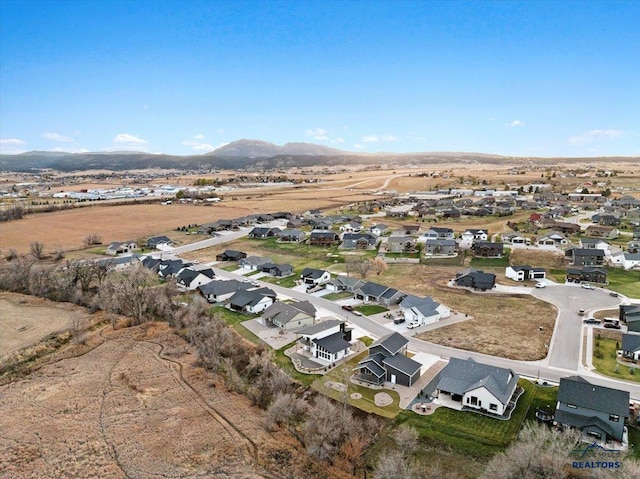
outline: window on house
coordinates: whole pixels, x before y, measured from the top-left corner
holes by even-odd
[[[567,406],[568,408],[577,409],[577,406],[573,404],[567,404]]]
[[[491,403],[489,409],[492,411],[497,411],[497,404],[495,404]]]
[[[596,439],[601,439],[601,434],[595,431],[587,431],[587,435]]]
[[[477,405],[478,403],[478,398],[474,396],[471,396],[470,399],[470,404],[473,405]]]
[[[609,421],[617,422],[619,421],[619,417],[618,415],[610,414],[609,417]]]

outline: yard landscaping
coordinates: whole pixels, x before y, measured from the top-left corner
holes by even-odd
[[[620,365],[617,361],[617,351],[619,348],[621,340],[612,338],[600,337],[595,336],[594,340],[593,359],[592,357],[593,364],[597,371],[602,374],[619,379],[635,382],[640,382],[640,370],[636,370],[624,365]]]
[[[230,310],[223,307],[214,307],[210,309],[210,315],[217,315],[222,319],[241,336],[251,342],[258,345],[266,345],[263,341],[253,333],[243,326],[240,323],[253,319],[255,316]]]
[[[609,283],[606,288],[617,292],[629,297],[636,298],[638,297],[638,291],[640,291],[640,271],[626,271],[620,268],[608,268],[607,279]]]
[[[363,315],[368,316],[388,311],[388,309],[382,306],[369,304],[369,305],[354,306],[354,310],[361,312]]]

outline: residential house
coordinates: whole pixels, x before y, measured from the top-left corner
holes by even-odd
[[[350,354],[351,340],[352,330],[346,327],[346,322],[337,320],[328,320],[306,327],[296,332],[299,336],[298,342],[303,346],[304,353],[324,364],[331,364],[342,359]]]
[[[416,239],[412,237],[400,236],[390,236],[387,241],[387,251],[391,253],[412,253],[417,251],[416,248],[417,246]]]
[[[365,303],[375,302],[385,306],[389,306],[394,304],[398,304],[406,294],[394,288],[367,281],[360,285],[353,291],[355,299],[359,300]]]
[[[276,301],[270,306],[264,310],[261,316],[262,322],[265,326],[270,326],[277,327],[284,330],[291,330],[308,326],[314,324],[316,313],[315,307],[308,301],[301,301],[294,303],[284,303],[280,301]]]
[[[100,259],[90,260],[94,266],[100,267],[105,269],[109,271],[115,271],[127,268],[127,267],[141,263],[140,255],[133,254],[126,256],[120,256],[112,258],[104,258]]]
[[[290,264],[279,264],[267,263],[262,265],[261,265],[260,269],[264,272],[269,274],[270,276],[277,277],[285,277],[289,276],[293,274],[293,266]]]
[[[457,243],[452,239],[428,239],[425,243],[423,252],[425,256],[430,256],[443,255],[452,256],[457,254]]]
[[[506,244],[519,245],[531,245],[531,239],[514,232],[508,232],[510,233],[505,233],[501,235],[502,242]]]
[[[617,238],[620,234],[619,230],[614,227],[594,225],[591,225],[586,228],[586,233],[588,236],[600,238],[613,239]]]
[[[108,246],[106,250],[106,254],[114,256],[118,254],[129,253],[138,248],[137,242],[131,241],[126,241],[124,242],[113,242]]]
[[[418,236],[420,232],[421,226],[419,225],[403,225],[397,229],[391,232],[391,236]]]
[[[488,273],[470,268],[456,274],[455,282],[457,286],[466,287],[484,291],[489,290],[495,287],[496,274]]]
[[[607,280],[607,270],[603,268],[587,267],[582,268],[567,268],[566,282],[578,283],[585,282],[606,284]]]
[[[576,234],[580,232],[580,227],[578,224],[565,222],[552,221],[552,222],[546,226],[554,230],[558,231],[564,234]]]
[[[276,235],[282,231],[276,227],[270,228],[272,227],[254,227],[248,234],[248,238],[257,238],[262,239],[276,236]]]
[[[428,240],[438,240],[436,239],[445,240],[450,240],[454,239],[454,232],[451,228],[439,227],[431,227],[420,236],[421,242]]]
[[[565,251],[565,257],[571,258],[571,262],[573,266],[602,266],[604,260],[605,254],[604,250],[598,249],[575,248],[571,248]]]
[[[632,240],[627,243],[627,252],[632,253],[640,253],[640,241],[638,240]]]
[[[627,325],[628,332],[640,332],[640,304],[633,304],[631,305],[619,305],[619,320]]]
[[[187,290],[194,290],[200,286],[211,282],[215,276],[214,271],[210,268],[196,269],[192,267],[184,268],[176,275],[176,284],[181,287]]]
[[[378,238],[371,233],[363,232],[361,233],[344,233],[342,237],[342,248],[347,249],[366,249],[368,250],[376,248]]]
[[[399,308],[407,322],[412,323],[419,323],[420,325],[433,323],[449,317],[451,312],[449,308],[435,301],[430,297],[419,297],[412,295],[406,295],[399,304]]]
[[[389,231],[389,227],[385,224],[380,223],[376,224],[375,224],[370,227],[370,232],[378,237],[379,237],[385,234]]]
[[[225,301],[235,294],[238,290],[246,290],[252,288],[250,284],[233,279],[231,280],[224,280],[212,281],[202,285],[197,288],[200,293],[208,302],[213,303],[221,302]]]
[[[622,441],[623,435],[625,418],[629,417],[629,392],[601,386],[592,383],[579,376],[561,377],[557,398],[557,403],[554,417],[557,424],[574,428],[581,430],[586,440],[605,443],[611,440]]]
[[[584,249],[600,249],[606,252],[604,253],[610,252],[610,245],[608,242],[598,238],[587,238],[585,237],[580,239],[580,247]]]
[[[598,221],[597,221],[599,225],[606,226],[619,226],[621,222],[620,218],[612,214],[601,214],[603,215],[599,215]]]
[[[408,339],[399,333],[395,332],[382,337],[370,345],[368,349],[368,356],[358,363],[354,370],[357,371],[355,378],[359,380],[377,385],[387,382],[410,387],[420,378],[422,364],[406,356]]]
[[[240,251],[232,250],[225,250],[225,251],[216,255],[216,261],[238,261],[247,257],[246,253]]]
[[[463,243],[472,244],[476,241],[488,241],[488,230],[484,229],[468,229],[461,234],[460,241]]]
[[[318,246],[333,246],[339,242],[339,238],[337,234],[333,231],[321,230],[313,230],[309,236],[309,245]]]
[[[158,275],[164,278],[177,275],[182,269],[188,266],[192,266],[192,263],[184,261],[180,259],[169,259],[165,260],[161,260],[158,266]]]
[[[166,247],[171,247],[173,243],[171,239],[166,236],[156,236],[148,239],[146,243],[147,247],[154,248],[160,250],[168,248]]]
[[[460,210],[456,208],[449,208],[451,209],[446,209],[442,211],[442,217],[445,219],[452,218],[457,219],[455,218],[460,218],[461,214]]]
[[[300,277],[303,283],[309,285],[316,286],[328,283],[331,279],[331,275],[329,271],[311,268],[306,268],[302,270]]]
[[[550,231],[550,232],[537,238],[536,242],[538,246],[547,247],[545,246],[557,247],[555,248],[565,246],[569,244],[569,240],[563,235],[565,234],[555,231]]]
[[[634,362],[640,360],[640,334],[632,333],[623,333],[622,338],[622,345],[621,343],[622,355],[623,357]]]
[[[358,223],[352,222],[354,223],[347,223],[339,227],[339,230],[344,233],[360,233],[363,229],[362,225]]]
[[[231,310],[247,312],[255,314],[259,314],[274,303],[277,295],[274,291],[268,288],[261,288],[253,290],[239,290],[228,299],[227,305]]]
[[[454,403],[457,409],[471,409],[502,416],[508,414],[516,391],[519,377],[513,370],[479,363],[470,358],[466,359],[451,358],[449,362],[439,374],[439,378],[434,395],[438,398],[440,403],[446,405]]]
[[[148,256],[144,256],[141,262],[144,267],[157,274],[158,273],[160,264],[162,260],[158,257],[154,257],[150,255],[146,255]]]
[[[472,249],[474,253],[474,256],[498,258],[502,257],[504,250],[504,245],[501,243],[493,243],[485,241],[475,241],[473,244]]]
[[[339,292],[345,292],[354,293],[352,292],[366,282],[365,281],[355,278],[344,275],[338,275],[326,284],[326,289],[330,291]]]
[[[306,238],[306,233],[298,229],[284,229],[276,234],[279,242],[298,243],[303,242]]]
[[[508,266],[505,271],[505,276],[515,281],[538,280],[546,278],[546,273],[545,269],[541,268],[535,268],[528,265],[520,265],[518,266],[514,265],[512,266]]]
[[[273,264],[271,259],[267,257],[251,256],[244,258],[239,261],[239,266],[243,269],[253,271],[261,270],[262,266],[269,264]]]
[[[286,225],[287,230],[288,229],[297,229],[302,227],[306,225],[307,221],[303,219],[295,218],[290,218]]]
[[[609,258],[612,264],[620,265],[623,269],[627,270],[636,268],[640,267],[640,253],[634,253],[622,252]]]

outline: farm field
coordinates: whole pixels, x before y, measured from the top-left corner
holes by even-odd
[[[80,320],[87,316],[84,309],[65,303],[52,303],[35,297],[18,295],[9,293],[1,293],[0,298],[0,356],[4,356],[15,352],[23,348],[33,345],[50,334],[67,329],[71,326],[74,318]]]
[[[40,478],[83,477],[111,478],[164,476],[169,470],[174,478],[202,477],[305,477],[316,467],[285,432],[266,433],[262,427],[263,413],[251,406],[246,397],[230,393],[208,373],[194,366],[195,357],[184,342],[164,324],[153,323],[146,326],[113,331],[110,327],[92,335],[85,346],[73,345],[26,378],[0,386],[0,477]],[[330,467],[325,471],[332,477],[344,477]]]

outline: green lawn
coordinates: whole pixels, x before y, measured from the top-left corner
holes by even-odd
[[[400,411],[399,404],[400,397],[397,392],[389,389],[379,390],[353,384],[349,379],[353,373],[353,369],[358,363],[358,362],[368,355],[368,351],[365,351],[346,362],[338,366],[328,373],[315,381],[312,386],[317,391],[337,401],[344,401],[345,397],[349,404],[368,413],[374,414],[388,418],[393,418],[397,416]],[[393,401],[391,405],[383,407],[376,406],[374,396],[380,392],[386,392],[392,397]],[[333,388],[329,388],[325,385],[327,381],[330,381],[349,385],[346,394]],[[354,393],[360,393],[362,397],[359,399],[354,399],[349,396]]]
[[[294,274],[286,277],[282,278],[267,276],[260,278],[260,281],[268,282],[268,283],[280,285],[280,286],[290,288],[296,286],[296,281],[300,276],[300,270],[298,271],[294,270]]]
[[[566,279],[566,270],[560,269],[550,269],[548,273],[552,280],[553,280],[561,284],[564,284]]]
[[[593,364],[598,372],[602,374],[624,380],[636,382],[640,382],[640,370],[636,370],[634,375],[629,372],[633,369],[623,365],[618,365],[616,358],[616,343],[620,342],[613,339],[601,338],[594,338]],[[618,366],[618,372],[615,371]]]
[[[419,258],[421,257],[421,253],[422,252],[419,251],[412,253],[395,252],[385,253],[385,257],[394,258]]]
[[[630,447],[630,451],[629,453],[631,457],[637,459],[635,460],[640,460],[640,428],[636,427],[629,427],[629,444],[633,447]]]
[[[255,344],[260,345],[265,345],[266,343],[242,325],[242,322],[255,318],[256,316],[246,314],[230,310],[223,307],[214,307],[210,309],[210,315],[218,315],[241,336]]]
[[[225,271],[231,272],[236,270],[240,267],[239,266],[237,262],[233,262],[233,264],[219,268]]]
[[[293,346],[296,342],[292,342],[282,348],[275,351],[275,363],[288,375],[293,379],[308,387],[312,385],[312,383],[323,376],[316,374],[305,374],[296,370],[292,363],[290,358],[284,354],[284,351]]]
[[[620,268],[608,268],[607,280],[610,282],[607,288],[633,298],[640,298],[640,271],[626,271]]]
[[[337,292],[333,293],[330,293],[326,295],[323,296],[323,298],[332,301],[334,301],[342,299],[349,298],[353,296],[353,294],[348,292]]]
[[[443,407],[438,408],[431,416],[421,416],[407,410],[401,411],[395,421],[400,424],[405,423],[413,427],[418,431],[421,438],[432,445],[440,446],[446,445],[465,455],[481,458],[487,458],[503,450],[516,438],[536,393],[536,387],[528,381],[520,379],[519,385],[525,389],[525,393],[519,398],[516,410],[509,421],[502,421],[471,412],[461,412]]]
[[[509,251],[506,249],[501,258],[483,258],[474,256],[471,260],[471,266],[475,268],[492,267],[505,267],[509,266]]]
[[[362,313],[363,315],[368,316],[379,313],[388,311],[388,309],[382,306],[378,305],[362,305],[358,306],[354,306],[354,310],[356,310]]]
[[[535,413],[537,408],[544,410],[548,410],[553,413],[556,408],[558,387],[551,387],[537,386],[533,385],[533,397],[526,419],[529,420],[536,421]]]

